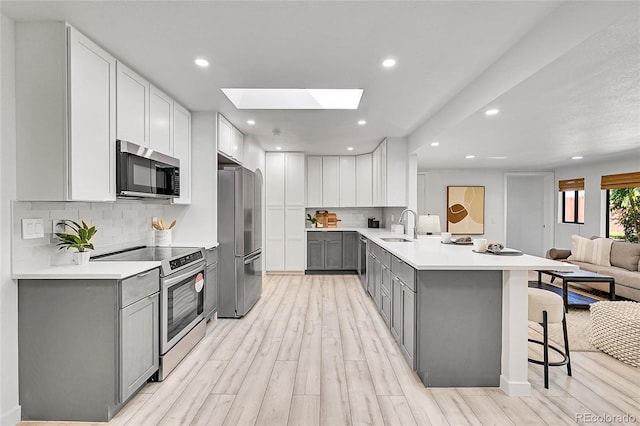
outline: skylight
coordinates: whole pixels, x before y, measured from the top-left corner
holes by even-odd
[[[291,109],[295,110],[304,109],[357,109],[363,93],[363,89],[265,89],[243,88],[223,88],[222,91],[237,109]]]

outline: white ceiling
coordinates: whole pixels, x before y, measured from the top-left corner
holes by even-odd
[[[16,20],[66,20],[193,111],[219,111],[268,151],[277,147],[319,154],[338,154],[370,152],[384,136],[407,137],[434,116],[497,61],[509,54],[528,33],[553,18],[561,3],[544,1],[483,1],[455,2],[417,1],[355,2],[339,1],[256,2],[182,1],[161,2],[87,1],[55,2],[1,1],[2,13]],[[586,158],[596,155],[613,155],[639,148],[640,99],[638,2],[629,2],[631,13],[606,31],[594,26],[593,36],[494,100],[503,112],[489,121],[477,114],[466,117],[438,134],[442,144],[435,154],[429,149],[419,150],[419,162],[425,168],[460,167],[460,154],[508,155],[500,164],[475,162],[472,167],[547,168],[550,160],[557,163],[577,151]],[[364,94],[358,111],[266,111],[236,110],[219,89],[226,87],[305,88],[364,88]],[[385,57],[395,57],[399,63],[393,70],[383,69],[380,64]],[[196,56],[207,58],[212,66],[203,70],[192,63]],[[549,155],[544,162],[536,157],[542,149]],[[357,126],[358,119],[367,119],[367,126]],[[246,124],[247,119],[255,119],[256,126]],[[274,127],[280,129],[280,136],[272,135]],[[346,146],[355,146],[354,152],[346,152]]]

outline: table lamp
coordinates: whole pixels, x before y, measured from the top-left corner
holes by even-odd
[[[440,219],[438,215],[433,215],[427,214],[429,215],[420,215],[418,220],[417,231],[419,233],[424,233],[428,235],[432,235],[434,233],[440,233],[441,231],[440,223]]]

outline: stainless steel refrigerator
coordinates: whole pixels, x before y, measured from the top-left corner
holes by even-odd
[[[219,257],[218,265],[219,275],[219,293],[218,316],[239,318],[245,315],[260,298],[262,291],[262,236],[261,213],[261,181],[251,170],[238,166],[221,166],[218,172],[218,223]]]

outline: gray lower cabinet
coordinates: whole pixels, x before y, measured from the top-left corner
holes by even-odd
[[[402,330],[402,291],[403,285],[399,278],[392,274],[392,286],[391,290],[392,306],[392,310],[390,326],[391,332],[395,340],[399,343]]]
[[[402,300],[401,304],[402,314],[402,331],[400,341],[400,346],[403,354],[413,369],[417,366],[415,365],[416,315],[415,293],[408,286],[403,283],[402,292]]]
[[[338,270],[342,268],[342,232],[336,231],[311,231],[307,233],[307,270],[313,271]]]
[[[343,263],[342,268],[345,270],[358,270],[358,255],[359,235],[357,232],[345,231],[342,232],[343,238],[343,250],[342,248],[343,256]]]
[[[376,260],[375,256],[372,251],[368,251],[367,256],[367,264],[366,268],[367,272],[367,285],[366,287],[367,291],[372,298],[375,296],[375,283],[376,281],[374,263],[375,265]]]
[[[206,250],[205,254],[206,260],[205,285],[205,300],[204,313],[207,320],[213,317],[217,311],[218,297],[218,275],[217,264],[218,256],[217,249],[216,247]]]
[[[373,298],[379,311],[381,307],[381,297],[382,297],[381,293],[382,271],[382,264],[379,259],[376,258],[373,265],[374,269],[374,274],[375,280],[374,284],[375,288]]]
[[[28,279],[18,281],[18,317],[19,395],[23,420],[45,420],[99,422],[109,421],[141,386],[159,369],[159,271],[155,269],[123,280],[93,279]]]
[[[394,256],[391,256],[391,302],[392,306],[390,324],[391,333],[400,346],[403,355],[411,367],[415,370],[416,364],[416,350],[415,346],[416,336],[416,307],[415,280],[415,270],[411,267]]]
[[[120,314],[120,339],[121,343],[120,354],[121,400],[125,401],[138,389],[158,370],[159,350],[159,295],[156,293],[121,309]],[[150,339],[149,336],[158,336],[158,339]]]
[[[339,235],[340,239],[336,238],[338,235],[331,235],[332,238],[325,241],[324,251],[324,255],[325,261],[324,269],[329,270],[339,270],[343,268],[343,261],[342,256],[343,254],[342,235]]]

